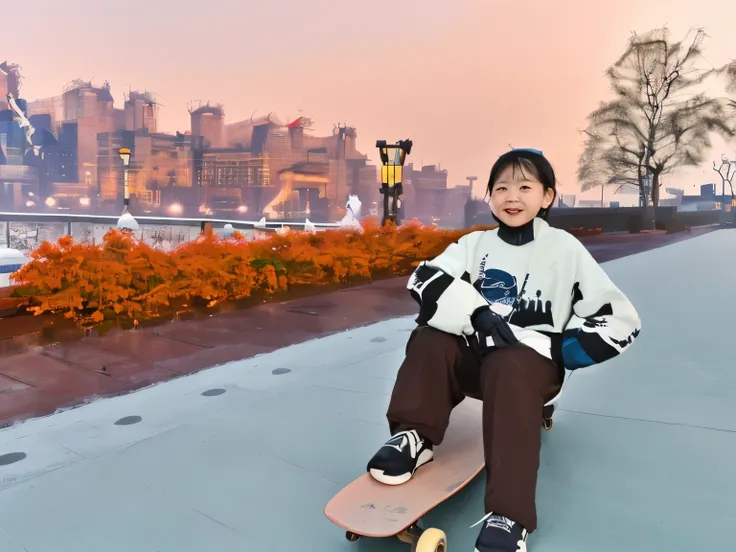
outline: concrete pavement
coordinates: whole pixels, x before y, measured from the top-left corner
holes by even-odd
[[[0,427],[33,417],[51,414],[56,410],[80,405],[94,397],[114,396],[228,362],[267,353],[288,345],[392,318],[416,313],[416,305],[405,290],[405,277],[285,302],[270,302],[257,307],[194,320],[173,322],[137,331],[116,331],[101,337],[90,337],[79,341],[34,348],[16,354],[0,356]],[[675,234],[652,232],[635,235],[611,234],[586,237],[581,240],[599,263],[674,243],[711,232],[713,226]]]
[[[0,431],[0,549],[4,552],[93,552],[316,551],[407,551],[407,546],[390,539],[346,542],[343,531],[327,521],[321,510],[334,493],[364,470],[366,461],[387,436],[384,412],[413,318],[405,316],[276,350],[258,357],[233,362],[123,396],[105,400]],[[605,263],[604,268],[637,306],[643,321],[643,332],[630,352],[603,365],[575,372],[566,386],[552,432],[545,433],[538,493],[540,528],[530,539],[529,552],[624,552],[732,550],[730,528],[736,520],[736,480],[733,476],[733,459],[736,454],[736,373],[733,369],[732,318],[736,305],[729,278],[736,270],[736,232],[722,230],[669,246]],[[467,528],[482,515],[482,477],[426,517],[425,525],[442,527],[449,535],[449,551],[470,551],[478,529]]]

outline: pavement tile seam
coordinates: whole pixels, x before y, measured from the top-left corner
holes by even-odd
[[[7,374],[4,372],[0,371],[0,376],[4,377],[10,380],[17,382],[34,389],[38,389],[38,386],[32,383],[23,380],[23,379]]]
[[[17,487],[23,486],[27,484],[33,486],[39,480],[56,472],[75,466],[84,462],[88,459],[80,456],[79,458],[62,464],[57,466],[54,466],[38,472],[30,474],[4,485],[0,485],[0,494],[1,494]]]
[[[6,536],[9,541],[13,542],[18,545],[19,548],[17,550],[21,549],[25,552],[29,552],[29,550],[13,535],[5,529],[0,524],[0,532],[1,532]]]
[[[60,358],[52,355],[48,350],[40,351],[40,354],[46,357],[51,358],[70,367],[86,372],[95,374],[106,377],[113,377],[108,373],[106,371],[87,368],[81,365],[63,358]]]
[[[698,425],[679,422],[673,422],[665,420],[657,420],[614,415],[588,412],[570,409],[560,408],[557,411],[594,417],[626,421],[636,423],[662,425],[692,429],[707,431],[720,432],[728,434],[736,434],[736,430],[732,429]]]
[[[202,344],[176,337],[175,337],[161,333],[162,330],[159,328],[155,328],[152,333],[157,337],[168,340],[174,342],[183,343],[189,345],[200,347],[205,350],[215,348],[218,346],[214,345],[202,345]]]
[[[388,392],[363,391],[352,389],[347,389],[339,387],[322,384],[311,384],[315,387],[318,387],[324,389],[343,392],[348,393],[362,394],[384,396],[388,396],[392,393]]]

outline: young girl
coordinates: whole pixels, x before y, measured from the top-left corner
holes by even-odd
[[[466,397],[483,400],[483,435],[486,467],[485,518],[475,545],[475,552],[526,552],[526,538],[537,526],[535,497],[540,455],[543,406],[560,392],[565,372],[607,361],[626,350],[640,332],[640,320],[633,306],[576,238],[564,231],[550,227],[546,219],[557,193],[554,171],[540,150],[514,149],[501,156],[491,170],[488,186],[491,207],[498,229],[469,233],[434,259],[420,264],[406,286],[419,305],[418,326],[408,340],[405,360],[399,370],[387,414],[392,436],[368,463],[367,469],[376,480],[393,486],[408,481],[419,467],[433,460],[433,448],[442,442],[452,409]]]

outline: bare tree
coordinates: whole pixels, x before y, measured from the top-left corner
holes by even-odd
[[[624,53],[606,72],[615,96],[613,100],[603,103],[588,116],[585,147],[579,159],[578,176],[583,191],[596,186],[617,183],[633,185],[641,189],[651,183],[651,203],[657,207],[661,176],[683,166],[695,166],[703,163],[713,135],[729,138],[735,136],[733,102],[726,97],[713,97],[703,90],[705,83],[725,73],[736,80],[736,64],[704,69],[698,66],[704,61],[702,44],[706,36],[704,29],[694,29],[680,42],[671,42],[667,27],[651,31],[643,35],[633,34]]]
[[[736,160],[731,160],[723,154],[722,156],[720,165],[717,166],[715,160],[713,163],[713,170],[718,173],[721,178],[722,190],[725,189],[725,185],[728,184],[732,200],[732,205],[736,199],[736,195],[734,194],[733,181],[734,177],[736,174]]]

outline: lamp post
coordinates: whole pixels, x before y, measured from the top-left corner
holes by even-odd
[[[124,205],[122,214],[118,221],[117,227],[123,230],[134,231],[138,229],[138,224],[129,212],[128,210],[129,204],[129,166],[131,155],[131,150],[128,148],[120,148],[118,153],[123,163],[124,191]]]
[[[400,224],[399,209],[401,205],[400,198],[403,192],[403,167],[406,157],[411,151],[413,143],[410,139],[400,140],[395,144],[389,144],[384,140],[377,141],[376,146],[379,150],[382,165],[381,170],[381,185],[380,192],[383,196],[383,223],[385,226],[390,219],[398,226]]]
[[[128,148],[119,148],[119,155],[122,160],[123,164],[124,174],[124,204],[123,213],[128,212],[129,200],[128,171],[131,155],[131,150]]]

